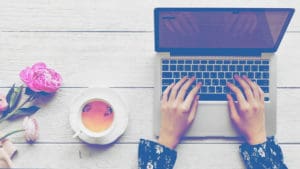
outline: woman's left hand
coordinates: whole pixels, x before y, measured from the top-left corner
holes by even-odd
[[[166,146],[172,149],[174,149],[180,141],[181,137],[187,130],[192,123],[195,117],[197,111],[198,105],[199,96],[197,96],[199,90],[201,86],[201,83],[198,83],[185,98],[187,90],[195,80],[195,77],[188,79],[187,77],[183,77],[179,82],[175,84],[171,84],[163,93],[161,103],[161,125],[158,142],[161,144]]]

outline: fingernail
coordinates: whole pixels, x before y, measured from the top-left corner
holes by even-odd
[[[236,74],[234,74],[234,78],[238,78],[239,76]]]
[[[226,94],[227,99],[231,98],[230,97],[229,94]]]

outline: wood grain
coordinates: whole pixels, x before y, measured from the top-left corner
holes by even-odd
[[[0,30],[3,31],[153,31],[153,11],[154,7],[284,7],[299,8],[300,4],[300,1],[280,0],[229,0],[225,1],[221,0],[204,0],[200,1],[196,0],[183,1],[163,0],[159,1],[143,0],[144,1],[136,0],[119,1],[117,0],[103,1],[87,0],[83,1],[77,0],[63,0],[59,1],[49,0],[48,1],[32,0],[24,1],[14,0],[2,1],[0,3]],[[300,17],[297,12],[289,29],[291,31],[300,31]]]
[[[72,99],[85,89],[73,88],[63,88],[46,104],[42,104],[43,108],[34,115],[40,123],[40,136],[39,143],[52,143],[50,142],[58,143],[79,143],[80,140],[72,138],[73,132],[70,127],[69,122],[69,111],[68,106],[72,104]],[[129,121],[129,125],[126,132],[118,141],[118,143],[136,143],[141,138],[155,139],[153,133],[153,113],[157,113],[153,109],[153,88],[139,88],[135,89],[131,88],[116,88],[114,89],[126,102],[130,108]],[[277,129],[278,127],[277,138],[280,143],[300,143],[300,136],[298,132],[300,128],[299,124],[300,120],[298,113],[300,109],[298,105],[299,103],[300,89],[278,89],[278,100]],[[192,139],[183,141],[186,143],[236,143],[240,141],[233,139],[228,140],[224,139]],[[12,123],[7,122],[0,124],[1,131],[6,132],[16,129],[21,128],[22,118]],[[11,137],[13,141],[20,143],[25,143],[22,134]]]
[[[158,1],[146,0],[129,0],[125,1],[113,0],[107,1],[85,0],[57,0],[11,0],[7,1],[0,1],[0,92],[4,93],[12,83],[21,83],[18,76],[19,71],[25,67],[42,60],[61,73],[64,79],[63,87],[53,98],[43,98],[39,103],[43,108],[34,115],[40,123],[40,138],[36,144],[31,145],[25,144],[22,133],[11,137],[19,151],[13,161],[18,168],[69,168],[92,169],[96,168],[125,169],[137,168],[137,143],[140,138],[155,139],[153,135],[153,108],[154,66],[153,11],[154,7],[287,7],[296,8],[296,13],[277,53],[278,59],[278,116],[278,132],[277,137],[284,152],[285,160],[289,168],[299,168],[300,143],[299,126],[300,118],[299,114],[300,80],[298,76],[300,62],[299,58],[300,28],[300,15],[297,11],[300,5],[300,1],[280,0],[189,0],[185,1],[163,0]],[[103,86],[113,87],[130,106],[129,125],[127,131],[115,144],[108,146],[93,146],[84,144],[80,140],[72,138],[73,132],[68,123],[69,113],[68,107],[71,103],[71,100],[86,87]],[[227,169],[244,168],[238,152],[239,141],[234,139],[191,139],[183,141],[178,148],[178,158],[175,169],[197,169],[202,168],[217,169],[222,168]],[[5,122],[0,124],[1,133],[20,128],[22,123],[21,119],[11,122]]]
[[[16,33],[0,32],[0,65],[1,69],[0,74],[0,86],[7,86],[17,81],[19,71],[25,67],[39,61],[43,61],[61,73],[64,79],[64,86],[68,87],[99,86],[122,87],[153,87],[154,83],[154,70],[155,58],[153,33],[87,33],[69,32],[53,33],[45,32],[44,33],[24,32]],[[297,45],[300,43],[300,33],[287,33],[284,38],[280,47],[277,53],[278,61],[278,78],[277,87],[300,87],[300,78],[295,78],[300,70],[299,63],[300,65],[300,52]]]

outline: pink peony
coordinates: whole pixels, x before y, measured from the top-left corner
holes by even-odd
[[[39,130],[37,120],[31,117],[26,116],[23,121],[23,125],[25,132],[25,138],[27,142],[31,143],[37,140],[39,135],[38,132],[38,128]]]
[[[43,92],[52,93],[57,91],[61,85],[62,81],[62,79],[59,73],[52,69],[48,68],[47,67],[45,63],[40,62],[35,64],[32,67],[28,67],[20,72],[20,77],[23,82],[32,90],[36,92]]]
[[[7,104],[6,96],[1,94],[0,95],[0,112],[1,112],[5,111],[8,107],[8,102]]]

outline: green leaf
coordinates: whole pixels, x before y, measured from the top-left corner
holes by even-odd
[[[39,110],[41,108],[37,106],[31,106],[27,108],[21,108],[17,110],[13,116],[8,119],[13,119],[23,116],[29,116],[33,114]]]
[[[43,96],[47,96],[51,95],[51,93],[43,92],[44,91],[38,93]]]
[[[11,88],[9,90],[6,96],[6,100],[8,104],[9,104],[7,109],[3,112],[2,111],[2,115],[0,119],[1,119],[7,116],[7,113],[8,115],[11,111],[11,108],[9,107],[11,107],[9,103],[10,103],[10,101],[15,89],[15,84],[13,84]]]
[[[8,92],[7,96],[6,97],[7,103],[8,101],[8,106],[7,110],[3,112],[1,117],[0,119],[4,118],[15,109],[17,105],[18,105],[21,98],[22,92],[23,92],[23,88],[22,84],[20,87],[15,87],[15,84],[13,84],[13,85]]]
[[[26,95],[30,95],[30,96],[34,94],[35,92],[28,87],[26,87],[25,92]]]
[[[9,103],[12,95],[14,91],[15,85],[14,83],[8,92],[6,96],[6,99],[8,103]]]
[[[23,86],[19,86],[21,87],[16,87],[14,88],[14,92],[12,94],[10,99],[9,106],[11,110],[15,109],[15,108],[18,104],[21,98],[21,97],[23,90]]]
[[[36,112],[41,108],[37,106],[31,106],[27,108],[20,108],[19,110],[24,113],[28,113],[32,114]]]

